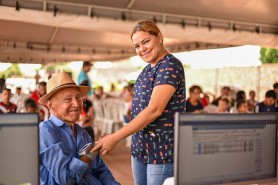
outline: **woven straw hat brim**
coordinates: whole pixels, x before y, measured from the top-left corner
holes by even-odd
[[[67,88],[74,87],[79,89],[82,97],[86,95],[90,90],[90,87],[88,86],[79,86],[75,84],[73,85],[74,84],[69,85],[65,84],[66,85],[62,85],[54,89],[42,97],[38,100],[39,103],[45,105],[48,99],[56,93],[61,90],[65,88]]]

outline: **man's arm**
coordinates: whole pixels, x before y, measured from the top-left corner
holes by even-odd
[[[49,127],[45,126],[52,123],[47,123],[44,125],[40,124],[40,149],[41,165],[41,169],[46,168],[48,173],[41,173],[41,178],[46,178],[50,175],[55,179],[56,183],[61,184],[73,184],[80,181],[83,177],[83,175],[89,167],[86,163],[82,161],[67,154],[67,150],[63,144],[52,131]]]

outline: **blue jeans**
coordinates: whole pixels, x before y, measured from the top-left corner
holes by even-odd
[[[165,179],[173,176],[173,163],[157,164],[145,164],[139,161],[133,157],[131,156],[132,169],[134,181],[135,185],[162,185]]]

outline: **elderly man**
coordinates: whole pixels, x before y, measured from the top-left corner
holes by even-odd
[[[94,143],[86,131],[76,124],[79,118],[82,108],[82,97],[86,95],[90,89],[86,86],[77,86],[68,73],[63,72],[52,77],[47,84],[47,94],[39,99],[39,103],[45,105],[49,108],[51,115],[49,119],[40,123],[40,154],[41,158],[40,167],[40,178],[41,184],[52,185],[60,184],[63,185],[77,184],[88,185],[114,185],[119,184],[115,180],[110,171],[99,156],[93,159],[85,154],[80,156],[78,152],[83,146],[89,143]]]

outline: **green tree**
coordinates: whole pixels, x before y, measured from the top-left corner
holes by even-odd
[[[4,72],[5,78],[18,77],[24,77],[24,75],[21,71],[18,65],[19,64],[14,63]]]
[[[48,64],[45,66],[44,67],[47,73],[52,74],[56,72],[59,72],[64,71],[69,73],[72,74],[72,70],[68,67],[66,62],[55,62],[57,63],[52,63]]]
[[[263,48],[263,46],[260,50],[260,59],[263,64],[270,63],[278,63],[278,49],[270,48]]]

